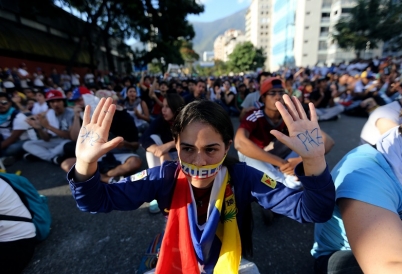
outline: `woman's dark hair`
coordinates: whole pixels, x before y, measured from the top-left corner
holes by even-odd
[[[7,99],[7,101],[12,102],[11,98],[9,94],[4,92],[0,92],[0,97],[3,97]]]
[[[167,103],[172,112],[175,118],[181,109],[185,104],[184,100],[180,95],[173,93],[167,93],[165,97],[167,101]]]
[[[196,100],[186,105],[178,114],[173,124],[172,129],[172,133],[175,140],[177,140],[179,135],[184,129],[188,125],[193,122],[199,122],[207,124],[213,127],[222,137],[223,141],[225,145],[229,145],[230,141],[234,139],[234,131],[232,123],[229,116],[225,110],[220,106],[218,104],[211,101],[203,100]]]
[[[132,86],[127,87],[126,92],[126,98],[122,101],[125,102],[129,102],[129,99],[127,95],[128,95],[128,91],[133,88],[136,92],[137,94],[137,99],[138,97],[139,99],[138,94],[136,87],[131,85]]]

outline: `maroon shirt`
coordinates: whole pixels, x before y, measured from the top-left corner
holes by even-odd
[[[269,132],[274,129],[279,131],[287,135],[288,135],[288,131],[286,126],[282,118],[279,123],[275,125],[271,122],[264,112],[264,106],[258,110],[253,110],[247,113],[241,122],[239,128],[243,128],[249,132],[249,139],[258,146],[263,149],[272,141],[276,138]]]

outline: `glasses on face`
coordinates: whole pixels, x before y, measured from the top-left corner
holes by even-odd
[[[8,104],[8,101],[6,100],[2,100],[4,101],[0,101],[0,104],[4,106]]]
[[[272,90],[265,93],[265,97],[266,95],[271,96],[275,96],[277,95],[282,96],[287,93],[283,90],[278,90],[276,91]]]

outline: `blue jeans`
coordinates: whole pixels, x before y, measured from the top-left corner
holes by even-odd
[[[0,156],[3,157],[9,156],[13,156],[18,158],[23,156],[24,152],[25,152],[23,148],[23,143],[28,140],[18,140],[18,141],[12,144],[3,150],[0,151]]]

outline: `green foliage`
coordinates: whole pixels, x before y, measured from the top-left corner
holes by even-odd
[[[182,58],[185,62],[189,62],[191,63],[196,61],[199,60],[199,55],[194,51],[192,42],[186,41],[187,40],[182,40],[181,43],[180,53]]]
[[[246,42],[237,45],[234,50],[229,56],[229,67],[232,72],[236,73],[240,72],[255,71],[258,67],[263,67],[266,58],[262,49],[255,48],[251,42]]]
[[[159,60],[164,59],[163,65],[166,66],[170,63],[181,64],[184,62],[180,50],[182,46],[182,41],[191,41],[195,34],[193,28],[186,19],[188,14],[198,14],[204,11],[204,7],[193,0],[145,0],[141,1],[123,0],[62,0],[65,7],[73,7],[83,14],[89,24],[98,27],[101,31],[100,35],[107,50],[109,67],[114,66],[110,52],[111,44],[110,38],[113,37],[115,41],[121,41],[133,37],[148,45],[152,45],[152,49],[148,52],[144,51],[142,56],[137,56],[136,60],[138,65],[149,63],[155,58]]]
[[[215,63],[213,67],[205,67],[197,66],[196,70],[200,76],[211,76],[209,75],[220,76],[227,75],[230,73],[235,73],[255,71],[259,68],[263,67],[266,59],[264,52],[262,48],[255,48],[251,42],[246,42],[237,45],[234,50],[229,56],[229,62],[224,62],[221,60],[215,60],[214,63]]]
[[[402,26],[402,20],[401,16],[402,8],[402,4],[396,2],[391,0],[358,0],[357,5],[353,8],[351,10],[350,16],[341,19],[335,26],[335,32],[331,35],[341,48],[349,50],[355,50],[358,58],[360,53],[370,42],[370,48],[377,48],[380,41],[387,42],[400,36],[400,29]]]

